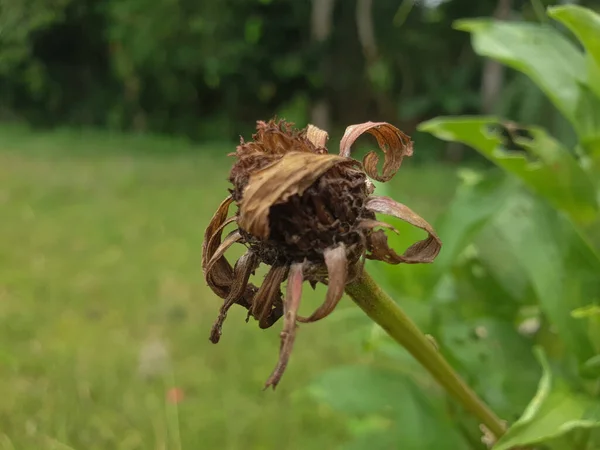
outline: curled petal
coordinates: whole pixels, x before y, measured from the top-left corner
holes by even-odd
[[[430,224],[406,206],[395,201],[388,197],[371,197],[367,200],[366,207],[373,212],[390,215],[398,218],[410,224],[426,231],[429,236],[425,239],[414,244],[407,249],[403,255],[399,255],[387,245],[387,237],[382,230],[374,231],[370,236],[369,249],[372,253],[368,257],[371,259],[379,259],[393,264],[404,263],[429,263],[433,261],[439,253],[442,243]]]
[[[358,138],[365,133],[369,133],[375,137],[381,150],[383,151],[385,156],[382,173],[380,176],[377,172],[377,166],[379,161],[379,157],[375,151],[371,151],[364,157],[363,162],[364,169],[368,176],[378,181],[383,182],[388,181],[393,177],[400,167],[404,156],[411,156],[413,152],[413,144],[409,136],[405,134],[397,128],[390,124],[385,122],[368,122],[360,124],[348,126],[340,143],[340,156],[349,157],[351,153],[351,147]]]
[[[328,137],[328,133],[325,131],[311,124],[309,124],[307,128],[306,135],[307,139],[317,148],[325,148]]]
[[[277,365],[265,384],[265,389],[271,386],[275,389],[281,378],[287,366],[293,347],[295,337],[297,314],[299,307],[302,293],[303,273],[304,263],[294,263],[291,267],[289,273],[288,282],[284,304],[284,321],[283,330],[280,335],[281,339],[280,352],[279,359]]]
[[[230,224],[235,222],[237,217],[233,216],[223,222],[215,231],[211,239],[208,244],[209,248],[213,248],[216,249],[220,245],[220,241],[223,230]],[[215,246],[215,243],[216,240],[220,240],[216,244]]]
[[[202,267],[205,268],[208,261],[211,258],[214,251],[220,244],[220,242],[210,245],[214,237],[219,237],[222,232],[222,225],[226,222],[229,209],[229,207],[233,202],[232,196],[230,195],[220,204],[208,225],[206,229],[202,249]]]
[[[206,272],[210,273],[214,266],[222,260],[225,252],[235,243],[243,239],[239,231],[240,230],[235,230],[228,234],[221,244],[214,252],[214,253],[209,261],[206,266]],[[231,278],[230,283],[231,285]]]
[[[233,270],[232,284],[228,295],[220,310],[218,318],[212,328],[210,338],[211,342],[216,343],[218,342],[222,333],[222,326],[230,307],[242,298],[246,290],[250,276],[258,265],[259,261],[258,255],[253,252],[249,251],[237,261]]]
[[[266,239],[269,235],[269,210],[274,205],[286,202],[290,196],[303,193],[313,182],[332,167],[339,164],[355,164],[354,160],[336,155],[299,152],[292,152],[286,154],[276,162],[263,169],[252,174],[249,182],[243,193],[243,197],[240,207],[240,215],[238,219],[238,225],[252,235],[259,238]]]
[[[255,296],[250,314],[255,317],[259,322],[260,328],[268,328],[278,320],[282,313],[281,308],[278,308],[278,303],[281,303],[281,291],[280,286],[287,276],[289,267],[287,266],[272,266]]]
[[[209,261],[213,260],[213,256],[221,244],[221,237],[223,228],[223,224],[227,221],[229,207],[233,201],[232,197],[228,196],[219,206],[206,229],[202,249],[202,267],[206,281],[209,286],[216,294],[222,298],[226,298],[228,294],[233,274],[233,269],[227,260],[223,257],[218,258],[211,264],[211,270],[208,270]]]
[[[345,246],[342,242],[340,245],[334,248],[329,248],[324,251],[324,258],[328,273],[328,287],[325,302],[307,318],[302,317],[298,317],[298,321],[307,323],[314,322],[326,317],[331,314],[341,299],[343,295],[347,279],[348,265]]]

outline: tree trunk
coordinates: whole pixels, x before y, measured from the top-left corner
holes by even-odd
[[[325,51],[320,62],[319,69],[323,78],[323,89],[319,98],[315,101],[311,107],[311,123],[324,130],[329,130],[331,122],[331,110],[328,97],[326,93],[330,79],[331,61],[330,63],[329,51]],[[333,22],[333,13],[335,0],[312,0],[311,23],[311,37],[313,41],[322,45],[328,40],[331,34]]]
[[[501,63],[488,59],[484,64],[482,76],[481,91],[481,109],[484,114],[488,114],[493,113],[500,94],[503,87],[505,68]],[[499,0],[496,8],[494,12],[493,17],[498,20],[505,20],[509,18],[512,5],[512,0]]]
[[[380,56],[375,35],[372,9],[373,5],[373,0],[357,0],[356,9],[356,22],[359,40],[366,62],[366,67],[368,71],[380,62]],[[369,82],[371,86],[371,91],[376,103],[379,115],[382,120],[395,121],[396,115],[396,109],[387,92],[380,86],[376,86],[369,76]]]

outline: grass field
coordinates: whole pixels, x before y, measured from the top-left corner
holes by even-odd
[[[180,449],[338,449],[347,436],[344,418],[313,402],[304,387],[323,370],[339,363],[360,361],[365,358],[352,335],[352,326],[362,318],[347,300],[339,307],[350,314],[336,314],[326,321],[301,327],[290,368],[276,392],[260,390],[277,358],[279,325],[263,332],[254,322],[246,323],[242,309],[231,310],[220,345],[209,344],[208,334],[220,303],[205,286],[199,269],[203,228],[226,192],[227,154],[234,147],[221,144],[195,147],[179,140],[73,132],[33,133],[23,128],[0,128],[0,450],[68,449],[89,450]],[[408,161],[392,186],[397,198],[413,206],[427,218],[433,218],[453,194],[454,177],[451,169],[436,167],[414,168]],[[174,387],[184,392],[181,402],[169,402],[169,393]],[[306,310],[316,304],[322,289],[308,299]]]

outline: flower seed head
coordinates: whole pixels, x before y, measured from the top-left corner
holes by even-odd
[[[352,263],[356,263],[366,249],[365,231],[361,226],[362,220],[375,220],[375,214],[365,207],[368,196],[367,176],[356,160],[328,154],[323,146],[312,142],[307,136],[307,130],[293,131],[288,123],[271,121],[267,123],[259,122],[258,131],[249,143],[242,142],[235,153],[237,160],[231,171],[230,180],[234,187],[232,195],[240,209],[238,223],[241,235],[251,250],[258,254],[261,262],[270,265],[288,265],[306,260],[314,266],[324,266],[324,250],[343,243]]]
[[[332,312],[342,296],[346,285],[361,275],[364,257],[392,263],[430,263],[439,253],[441,242],[429,224],[407,207],[389,198],[373,196],[374,187],[369,177],[382,182],[390,180],[400,167],[403,157],[412,155],[412,143],[406,135],[390,124],[369,122],[348,127],[341,141],[338,154],[330,154],[326,148],[327,133],[311,125],[302,130],[295,129],[288,122],[271,120],[257,123],[257,131],[249,142],[242,141],[233,155],[236,159],[230,174],[231,194],[220,206],[207,229],[203,249],[203,268],[208,286],[225,301],[211,335],[211,340],[217,343],[228,308],[237,303],[244,306],[263,328],[269,327],[284,315],[284,328],[279,363],[266,385],[276,386],[286,366],[293,343],[297,322],[311,322],[322,319]],[[375,213],[392,215],[426,231],[429,237],[412,245],[401,256],[389,247],[384,229],[395,230],[389,225],[376,219]],[[303,282],[328,284],[328,290],[324,304],[308,317],[297,316]],[[374,135],[385,157],[381,174],[376,171],[379,159],[375,152],[368,153],[361,163],[350,157],[352,144],[364,133]],[[226,250],[236,242],[247,246],[247,253],[232,267],[224,256]],[[260,288],[249,283],[249,278],[260,263],[271,267]],[[222,239],[223,228],[234,222],[237,228]],[[231,204],[238,206],[235,215],[228,219],[228,211]],[[288,282],[285,298],[282,294],[281,285],[287,278]]]

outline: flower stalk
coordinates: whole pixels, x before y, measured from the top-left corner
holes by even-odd
[[[422,333],[416,325],[404,312],[379,286],[367,272],[363,271],[362,276],[346,286],[346,292],[353,300],[373,321],[379,325],[397,342],[402,346],[439,382],[442,387],[480,421],[497,439],[505,433],[506,426],[462,379],[452,368],[429,339]]]

